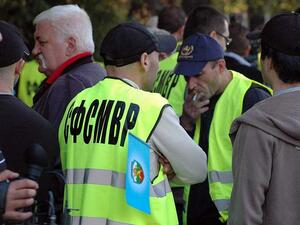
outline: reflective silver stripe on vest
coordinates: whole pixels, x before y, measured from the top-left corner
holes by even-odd
[[[216,182],[227,183],[233,183],[233,181],[232,172],[230,171],[209,171],[208,176],[209,182],[212,183]]]
[[[132,224],[117,222],[110,220],[102,218],[88,217],[71,217],[71,221],[70,225],[134,225]]]
[[[64,171],[66,175],[67,178],[66,183],[69,184],[89,184],[106,185],[120,188],[125,189],[125,184],[126,184],[125,180],[126,176],[124,173],[120,173],[107,170],[93,169],[69,169]],[[150,196],[153,197],[162,197],[166,196],[166,194],[171,192],[171,190],[167,179],[165,179],[159,183],[155,185],[151,185],[150,188]]]
[[[229,209],[230,204],[230,200],[224,199],[220,200],[215,200],[213,201],[216,206],[219,212],[220,211],[228,211]]]
[[[132,224],[117,222],[107,219],[103,218],[89,217],[71,217],[71,225],[132,225]]]

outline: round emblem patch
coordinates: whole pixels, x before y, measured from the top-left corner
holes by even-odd
[[[134,183],[141,184],[143,182],[144,178],[144,172],[142,166],[135,160],[134,159],[131,163],[131,176],[133,180]]]

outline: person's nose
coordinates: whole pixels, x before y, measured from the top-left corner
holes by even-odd
[[[192,90],[196,89],[197,83],[196,81],[198,80],[194,77],[190,77],[188,81],[188,86],[189,90]]]
[[[41,52],[39,44],[36,42],[35,41],[34,48],[32,50],[32,56],[34,57],[38,56]]]

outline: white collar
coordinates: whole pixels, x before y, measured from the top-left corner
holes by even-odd
[[[140,89],[138,85],[134,82],[133,81],[126,78],[121,79],[128,83],[135,88]]]

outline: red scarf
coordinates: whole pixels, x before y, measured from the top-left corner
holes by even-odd
[[[90,52],[83,52],[85,53],[80,53],[69,59],[59,66],[47,79],[46,83],[49,84],[53,84],[57,78],[61,75],[62,75],[63,71],[69,66],[78,60],[85,57],[90,56],[93,54]]]

